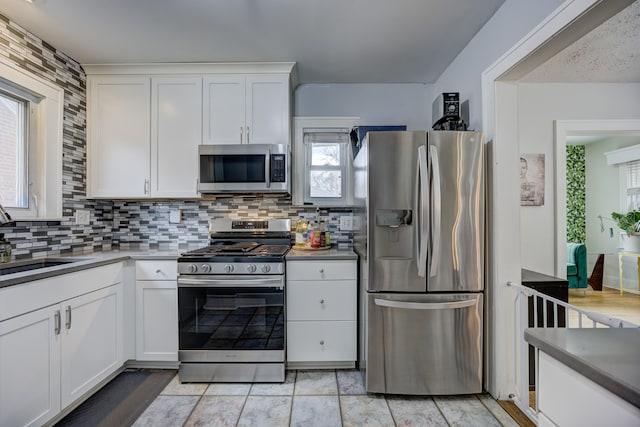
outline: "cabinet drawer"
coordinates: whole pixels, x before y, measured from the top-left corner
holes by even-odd
[[[291,362],[319,362],[356,361],[356,321],[288,321],[287,326],[287,360]]]
[[[173,260],[150,260],[148,261],[136,261],[136,280],[177,280],[177,262]]]
[[[341,261],[321,260],[323,261],[295,261],[287,262],[286,267],[287,278],[290,280],[327,280],[356,279],[357,275],[356,270],[356,263],[352,261],[339,260]]]
[[[356,320],[356,288],[355,281],[335,281],[329,282],[307,281],[294,281],[287,284],[287,314],[288,320]]]

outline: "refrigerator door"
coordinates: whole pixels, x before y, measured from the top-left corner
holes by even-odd
[[[371,293],[367,295],[368,319],[367,344],[367,366],[365,376],[366,392],[379,393],[427,395],[465,394],[482,392],[482,364],[483,294],[393,294]]]
[[[483,154],[484,150],[482,134],[478,132],[432,131],[428,133],[427,150],[429,154],[430,184],[430,226],[427,292],[472,291],[482,291],[484,287],[484,202]]]
[[[427,189],[420,186],[417,152],[420,147],[425,150],[426,132],[369,132],[363,149],[367,152],[359,154],[356,160],[356,174],[359,173],[359,163],[366,164],[367,188],[366,200],[367,256],[369,269],[367,290],[378,292],[426,292],[426,276],[419,276],[419,246],[424,247],[423,270],[426,262],[426,248],[428,244],[426,234],[427,223],[422,220],[423,233],[420,228],[421,223],[417,211],[428,211]],[[420,193],[424,194],[425,206],[420,208],[417,197]],[[427,158],[423,157],[423,175],[426,175]],[[360,159],[361,154],[367,158]]]

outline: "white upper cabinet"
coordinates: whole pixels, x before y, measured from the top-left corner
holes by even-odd
[[[88,78],[88,126],[87,149],[88,153],[87,196],[91,198],[197,198],[198,144],[236,144],[241,143],[290,144],[290,79],[294,63],[230,63],[226,64],[152,64],[122,65],[84,65]]]
[[[235,75],[213,75],[204,78],[204,104],[203,108],[204,124],[204,144],[269,143],[290,144],[290,107],[289,74],[255,74]]]
[[[150,163],[149,157],[150,149],[150,79],[142,77],[106,76],[89,77],[88,112],[88,172],[87,193],[88,197],[124,197],[133,198],[148,197],[149,189]]]
[[[199,197],[197,190],[197,147],[202,141],[202,77],[162,77],[151,79],[151,163],[150,196],[173,198],[181,197],[190,198]]]

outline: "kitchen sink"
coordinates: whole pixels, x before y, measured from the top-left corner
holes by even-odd
[[[4,264],[0,264],[0,276],[15,273],[35,270],[50,267],[67,264],[77,261],[77,259],[51,258],[41,258],[43,259],[31,260],[17,261]]]

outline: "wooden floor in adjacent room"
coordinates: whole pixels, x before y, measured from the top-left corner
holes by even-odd
[[[603,291],[595,291],[589,286],[586,291],[586,295],[583,295],[583,290],[570,290],[569,295],[569,303],[581,309],[601,313],[606,315],[624,320],[640,325],[640,295],[635,294],[628,292],[624,292],[621,296],[618,289],[603,287]]]

